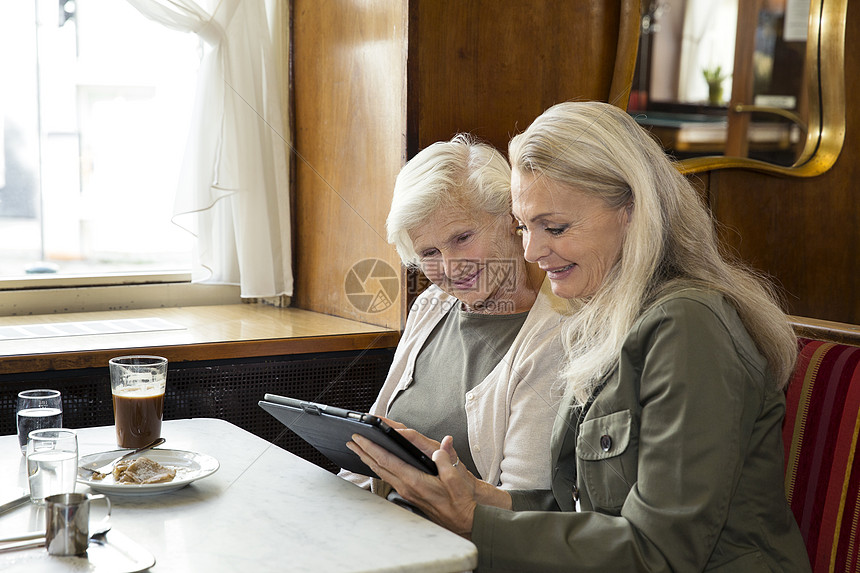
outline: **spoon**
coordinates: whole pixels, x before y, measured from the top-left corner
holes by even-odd
[[[106,534],[111,530],[112,524],[108,522],[90,534],[89,541],[90,543],[94,542],[100,545],[104,545],[107,543]]]
[[[29,533],[14,537],[5,538],[0,541],[0,553],[29,549],[44,546],[46,542],[45,535],[43,531]],[[94,542],[100,545],[105,545],[107,542],[106,535],[111,529],[112,525],[109,521],[91,533],[88,542],[90,543]]]
[[[112,472],[115,464],[121,460],[129,458],[138,454],[156,447],[162,444],[166,441],[164,438],[159,438],[147,445],[127,453],[116,458],[106,464],[101,464],[101,462],[94,462],[80,466],[80,468],[94,473],[107,474]]]
[[[42,546],[45,544],[45,531],[35,531],[12,537],[6,537],[0,540],[0,553]]]

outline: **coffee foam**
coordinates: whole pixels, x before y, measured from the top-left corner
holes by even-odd
[[[123,387],[114,389],[112,393],[117,396],[131,398],[145,398],[158,396],[165,394],[165,389],[163,385],[148,385],[144,387]]]

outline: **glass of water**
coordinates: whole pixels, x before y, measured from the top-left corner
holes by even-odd
[[[77,436],[74,430],[57,428],[33,430],[29,435],[26,451],[26,460],[31,502],[43,505],[45,497],[56,494],[74,493],[77,476],[78,450]]]
[[[35,389],[19,392],[17,400],[17,430],[19,443],[22,453],[25,453],[29,434],[32,430],[47,428],[62,428],[62,407],[61,394],[58,390],[42,389]]]

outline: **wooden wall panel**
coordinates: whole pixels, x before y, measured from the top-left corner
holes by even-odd
[[[855,324],[860,323],[860,107],[853,105],[853,95],[860,94],[860,3],[849,1],[846,26],[845,66],[847,131],[843,149],[833,168],[823,175],[809,179],[784,178],[742,170],[713,171],[710,176],[710,199],[716,218],[722,225],[725,242],[753,266],[775,277],[783,288],[790,314]]]
[[[293,41],[295,137],[296,286],[293,306],[396,329],[400,329],[405,307],[399,258],[385,239],[385,221],[396,176],[405,160],[406,3],[387,0],[295,0],[293,4]],[[343,283],[352,266],[368,257],[384,260],[400,275],[401,290],[398,302],[381,312],[361,312],[347,298]]]
[[[431,142],[448,139],[459,131],[469,131],[506,151],[508,140],[552,104],[570,99],[598,99],[626,106],[638,42],[639,0],[578,0],[572,3],[547,0],[408,0],[295,0],[293,4],[293,104],[295,139],[295,307],[399,329],[405,321],[407,296],[385,312],[369,314],[358,311],[344,294],[343,281],[353,264],[374,256],[401,270],[394,250],[385,241],[384,223],[395,178],[406,159]],[[400,272],[402,295],[405,287],[405,273]]]
[[[405,297],[384,313],[366,314],[355,309],[344,295],[343,280],[353,263],[375,256],[400,269],[395,252],[384,240],[384,223],[396,174],[407,158],[434,141],[447,139],[459,131],[469,131],[505,150],[509,139],[553,103],[574,99],[627,100],[617,80],[627,73],[622,57],[616,62],[617,41],[630,13],[639,13],[637,0],[505,0],[442,1],[430,0],[294,0],[293,40],[296,167],[296,307],[399,329],[405,317]],[[857,186],[860,179],[860,108],[852,105],[852,95],[860,92],[860,5],[849,2],[846,36],[847,135],[842,153],[831,171],[811,179],[784,178],[745,170],[720,170],[695,178],[709,199],[727,245],[753,266],[775,277],[784,291],[789,312],[793,315],[860,324],[860,211]]]
[[[638,2],[605,0],[581,0],[573,2],[546,0],[492,0],[456,1],[418,0],[410,4],[409,59],[409,119],[410,123],[409,156],[436,141],[449,139],[459,131],[470,132],[506,152],[510,137],[526,128],[533,119],[553,104],[568,100],[606,100],[613,97],[626,109],[628,91],[610,96],[615,65],[620,23],[629,10],[636,12],[632,22],[638,23]],[[634,39],[630,70],[626,75],[629,89],[636,44]]]

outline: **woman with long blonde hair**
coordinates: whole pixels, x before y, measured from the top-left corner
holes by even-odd
[[[810,572],[802,538],[784,496],[781,428],[785,407],[783,390],[794,363],[797,341],[767,282],[721,252],[711,216],[688,181],[682,177],[652,138],[623,111],[602,102],[562,103],[549,109],[510,143],[512,208],[523,237],[524,257],[545,271],[555,294],[571,301],[575,309],[563,330],[567,356],[563,371],[565,397],[551,439],[553,481],[549,491],[505,491],[482,484],[454,464],[458,455],[449,436],[437,444],[413,431],[403,432],[437,462],[439,477],[421,474],[358,436],[348,445],[435,521],[472,539],[479,549],[479,571],[635,571]]]

